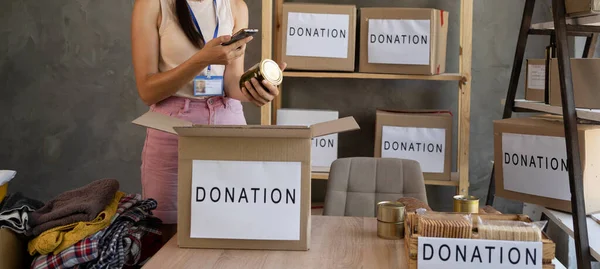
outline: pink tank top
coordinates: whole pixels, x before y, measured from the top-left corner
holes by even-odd
[[[174,4],[175,0],[160,0],[162,17],[159,29],[159,48],[160,52],[159,61],[159,71],[164,72],[174,68],[188,59],[199,50],[187,39],[185,34],[181,29],[177,20]],[[212,0],[203,0],[199,1],[187,1],[196,17],[206,43],[212,39],[216,25],[215,10]],[[234,22],[229,0],[216,0],[217,6],[217,12],[219,20],[219,29],[218,36],[227,35],[231,35],[234,27]],[[193,96],[193,85],[191,81],[175,93],[174,96],[189,98],[203,98]],[[211,65],[211,75],[223,75],[225,67],[224,65]],[[199,75],[205,75],[206,69],[198,74]]]

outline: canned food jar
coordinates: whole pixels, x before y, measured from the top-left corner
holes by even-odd
[[[404,235],[405,205],[403,203],[395,201],[382,201],[377,204],[377,233],[378,237],[386,239],[402,239]]]
[[[385,239],[389,239],[393,240],[402,239],[404,238],[404,222],[394,223],[383,222],[378,220],[377,223],[377,233],[378,237]]]
[[[242,87],[246,81],[250,81],[251,78],[256,78],[259,82],[265,80],[276,86],[281,85],[283,78],[283,73],[278,64],[274,61],[269,59],[265,59],[255,65],[249,69],[241,76],[240,81],[240,87]]]
[[[479,198],[473,196],[457,195],[453,197],[453,206],[454,212],[465,213],[478,213],[479,211]]]
[[[405,210],[405,206],[403,203],[395,201],[382,201],[377,204],[377,218],[379,221],[393,223],[404,222]]]

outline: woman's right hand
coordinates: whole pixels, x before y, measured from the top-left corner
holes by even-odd
[[[233,43],[224,47],[222,44],[230,40],[232,36],[226,35],[228,36],[221,36],[213,39],[206,43],[203,48],[193,56],[200,62],[209,64],[222,65],[227,65],[231,63],[236,59],[244,55],[246,43],[252,40],[251,36]]]

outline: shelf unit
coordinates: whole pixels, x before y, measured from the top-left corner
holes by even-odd
[[[408,75],[341,72],[314,72],[288,71],[284,72],[284,77],[327,79],[374,79],[397,80],[455,81],[458,85],[458,129],[457,172],[452,173],[451,179],[445,180],[426,180],[426,185],[447,186],[455,187],[457,194],[467,195],[469,187],[469,150],[470,116],[471,77],[472,43],[473,0],[460,0],[460,20],[459,57],[459,72],[429,76],[421,75]],[[278,62],[283,38],[280,33],[283,16],[283,6],[284,0],[262,0],[262,59],[271,57]],[[277,111],[282,105],[282,96],[285,92],[281,84],[280,89],[281,94],[272,102],[271,106],[264,106],[261,110],[261,124],[275,124]],[[324,172],[313,173],[313,179],[328,179],[328,173]]]
[[[573,219],[573,227],[577,259],[577,268],[584,269],[591,269],[590,241],[588,235],[588,226],[586,217],[583,184],[583,178],[577,128],[578,120],[600,121],[600,114],[598,110],[582,109],[575,108],[569,50],[568,36],[587,36],[583,57],[592,57],[600,30],[600,15],[577,18],[567,18],[565,9],[565,0],[552,0],[552,6],[553,22],[531,24],[536,0],[526,0],[522,17],[506,99],[504,108],[503,119],[512,117],[512,112],[538,112],[562,115],[565,133],[567,160]],[[548,88],[546,83],[545,103],[535,102],[515,99],[529,35],[550,35],[550,43],[546,55],[546,62],[551,57],[556,57],[558,61],[559,77],[562,103],[561,107],[547,105],[548,97]],[[495,187],[494,168],[490,177],[487,205],[491,205],[494,199]]]

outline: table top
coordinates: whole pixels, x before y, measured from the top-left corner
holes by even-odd
[[[408,268],[408,263],[404,247],[404,240],[388,240],[379,238],[376,233],[377,222],[376,218],[321,216],[312,216],[311,246],[309,251],[271,251],[249,250],[197,249],[184,249],[177,246],[176,235],[142,268],[146,269],[163,268],[283,268],[289,269],[298,268],[393,268],[397,269]]]
[[[552,210],[545,208],[544,207],[543,212],[564,231],[572,237],[574,236],[573,223],[573,218],[571,214]],[[600,237],[600,224],[591,217],[587,217],[588,236],[589,240],[591,254],[596,260],[600,260],[600,240],[596,240]]]

